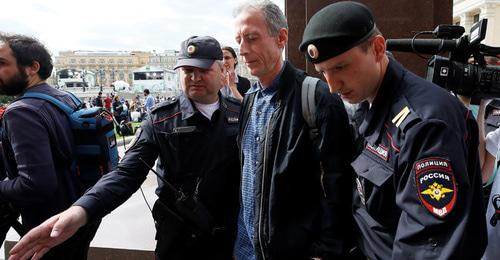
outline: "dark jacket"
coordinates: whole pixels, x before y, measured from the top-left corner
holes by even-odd
[[[4,113],[2,125],[4,131],[2,135],[2,145],[3,159],[8,179],[0,182],[0,198],[9,202],[20,211],[24,229],[29,230],[37,226],[50,217],[68,208],[82,193],[77,177],[70,169],[73,152],[73,134],[66,114],[54,105],[44,100],[29,98],[14,101]],[[53,249],[43,258],[48,259],[86,259],[89,244],[95,233],[99,220],[95,224],[84,227],[75,236]],[[37,92],[47,94],[73,107],[76,107],[69,95],[46,84],[41,84],[30,88],[25,92]]]
[[[239,178],[239,164],[236,140],[238,128],[239,102],[220,96],[220,108],[213,113],[212,120],[208,119],[197,110],[186,96],[182,95],[180,97],[168,100],[155,106],[142,123],[135,140],[131,144],[116,170],[104,176],[94,187],[74,204],[85,208],[91,221],[106,215],[128,199],[140,186],[150,170],[140,159],[152,167],[158,158],[156,171],[177,189],[191,197],[197,189],[198,198],[211,214],[218,229],[218,234],[205,240],[198,248],[187,248],[187,245],[180,243],[172,245],[169,250],[172,257],[167,259],[231,259],[235,235],[238,210]],[[165,186],[164,181],[158,180],[159,186],[156,192],[160,199],[172,209],[175,199]],[[163,234],[157,234],[157,238]]]
[[[370,259],[479,259],[483,254],[486,244],[485,216],[481,193],[481,174],[478,157],[478,133],[477,126],[470,112],[458,100],[445,90],[409,72],[391,58],[383,81],[370,110],[364,112],[359,131],[365,142],[360,154],[352,164],[357,174],[357,190],[354,197],[354,216],[360,231],[359,243],[362,250]]]
[[[237,89],[242,96],[249,90],[250,86],[250,81],[246,78],[238,75]]]
[[[307,259],[311,256],[320,256],[326,259],[343,254],[347,247],[346,238],[350,230],[352,171],[349,165],[349,157],[352,138],[346,113],[341,99],[336,95],[331,95],[325,83],[320,81],[316,91],[317,115],[317,124],[320,131],[319,138],[313,142],[309,137],[309,129],[302,115],[301,106],[301,86],[305,73],[294,68],[290,63],[286,62],[279,83],[276,106],[264,135],[261,156],[264,156],[257,168],[254,193],[256,203],[254,243],[256,247],[257,259]],[[239,143],[244,134],[256,92],[245,96],[242,108]]]
[[[67,208],[81,195],[76,177],[70,172],[73,150],[73,135],[66,114],[55,106],[44,100],[30,98],[18,100],[9,105],[4,115],[2,124],[4,131],[2,138],[3,154],[8,180],[0,182],[0,197],[14,204],[20,211],[23,218],[23,225],[28,229],[35,227],[50,217]],[[51,87],[45,83],[28,89],[27,92],[38,92],[50,95],[74,107],[75,106],[68,94]]]

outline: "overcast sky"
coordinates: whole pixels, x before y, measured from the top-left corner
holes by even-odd
[[[36,37],[44,43],[55,56],[59,51],[70,50],[104,50],[127,51],[138,50],[163,52],[164,50],[179,49],[180,42],[192,35],[209,35],[215,37],[223,45],[235,46],[232,11],[234,7],[245,0],[85,0],[81,1],[69,0],[2,0],[0,5],[2,10],[0,17],[0,31],[4,32],[25,34]],[[284,0],[271,0],[280,6],[284,11]]]

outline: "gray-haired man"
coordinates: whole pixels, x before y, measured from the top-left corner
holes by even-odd
[[[236,38],[242,56],[252,75],[256,76],[259,81],[245,95],[242,107],[239,141],[242,161],[241,207],[238,223],[238,233],[235,248],[236,259],[308,259],[312,257],[327,259],[342,256],[348,248],[347,237],[351,221],[351,170],[349,164],[351,140],[347,117],[342,101],[337,95],[330,95],[327,85],[320,80],[315,90],[317,135],[314,139],[309,136],[310,128],[302,116],[301,99],[301,87],[306,75],[282,59],[282,52],[287,43],[288,37],[287,22],[280,8],[270,1],[247,2],[235,10],[235,20]]]

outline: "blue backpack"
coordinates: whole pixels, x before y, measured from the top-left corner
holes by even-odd
[[[115,169],[119,161],[118,150],[114,128],[112,114],[108,111],[101,107],[83,108],[81,100],[73,94],[67,91],[78,108],[74,109],[63,102],[49,95],[36,92],[28,92],[18,99],[29,98],[35,98],[45,100],[59,108],[68,116],[71,128],[73,132],[75,147],[75,156],[72,163],[72,172],[76,173],[84,191],[91,187],[105,174]]]

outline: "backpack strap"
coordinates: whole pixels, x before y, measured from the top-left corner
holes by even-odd
[[[305,120],[309,127],[310,131],[309,130],[310,139],[313,140],[319,135],[319,130],[316,124],[316,110],[315,93],[317,85],[319,79],[314,77],[306,76],[302,84],[301,93],[302,112],[304,120]]]
[[[35,98],[45,100],[53,104],[58,107],[63,111],[69,116],[74,112],[74,109],[69,106],[63,102],[49,95],[37,92],[28,92],[30,93],[26,93],[18,99],[29,98]],[[79,105],[81,102],[72,94],[70,95],[75,103],[75,104]],[[75,101],[75,97],[76,99],[78,101]]]

